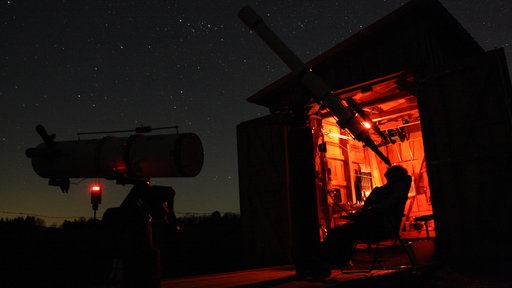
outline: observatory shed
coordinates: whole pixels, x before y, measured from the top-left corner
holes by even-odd
[[[355,109],[362,120],[370,120],[378,127],[369,132],[379,149],[392,163],[404,166],[414,179],[404,213],[402,237],[411,237],[413,218],[419,216],[434,215],[427,225],[435,239],[435,250],[440,260],[460,268],[492,269],[510,267],[511,247],[506,237],[511,234],[512,198],[508,181],[512,174],[512,90],[503,48],[485,51],[437,0],[413,0],[376,22],[306,63],[316,75],[326,83],[340,102]],[[241,214],[247,258],[261,265],[273,265],[297,262],[309,258],[314,246],[334,227],[343,223],[340,216],[349,209],[362,203],[372,188],[386,183],[383,174],[388,166],[363,144],[353,139],[351,134],[337,125],[335,117],[329,109],[314,99],[312,92],[302,85],[300,73],[289,73],[248,98],[248,102],[268,108],[269,115],[241,123],[237,127]]]

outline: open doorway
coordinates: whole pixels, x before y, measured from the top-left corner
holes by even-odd
[[[414,222],[415,217],[432,214],[432,209],[426,167],[420,117],[416,98],[407,88],[414,80],[412,74],[401,72],[332,92],[347,106],[356,105],[360,119],[373,122],[375,128],[370,130],[371,138],[393,165],[400,165],[407,169],[413,180],[405,210],[402,228],[402,236],[406,238],[422,238],[433,235],[435,229],[433,221]],[[326,109],[312,102],[308,107],[309,115],[309,124],[313,132],[315,151],[316,188],[321,238],[333,227],[343,224],[345,220],[340,217],[361,205],[374,187],[385,184],[384,173],[388,166],[384,163],[368,148],[362,143],[353,139],[349,133],[338,126],[335,117]]]

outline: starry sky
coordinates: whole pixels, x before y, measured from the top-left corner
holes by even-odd
[[[42,123],[50,134],[56,133],[56,141],[76,140],[79,132],[130,130],[145,125],[155,127],[179,126],[179,131],[194,133],[200,137],[204,148],[204,165],[198,176],[189,178],[152,178],[152,184],[173,186],[176,191],[174,210],[178,216],[190,214],[209,214],[214,211],[239,213],[236,124],[268,114],[267,109],[247,102],[248,97],[289,72],[288,68],[255,33],[250,32],[236,15],[243,6],[250,5],[273,31],[304,61],[311,59],[398,8],[408,1],[388,0],[292,0],[138,1],[34,0],[30,1],[2,0],[0,6],[0,218],[34,216],[44,219],[47,225],[54,225],[66,220],[92,217],[89,188],[97,179],[72,179],[68,195],[56,187],[47,185],[48,180],[40,177],[33,171],[25,150],[43,142],[34,127]],[[504,47],[510,72],[512,65],[512,0],[440,0],[443,4],[485,50]],[[97,212],[100,218],[106,208],[119,206],[131,187],[119,185],[105,179],[98,179],[104,185],[103,199]],[[130,133],[87,136],[80,139],[100,138],[108,135],[127,137]],[[175,133],[171,130],[157,133]]]

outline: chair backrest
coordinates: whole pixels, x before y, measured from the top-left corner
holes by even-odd
[[[406,179],[392,188],[397,190],[393,191],[400,197],[398,203],[397,201],[396,209],[390,218],[390,225],[392,226],[393,232],[399,235],[400,230],[402,222],[404,216],[404,212],[408,199],[409,192],[412,184],[412,177],[408,174]]]
[[[408,176],[408,179],[405,179],[399,183],[395,183],[390,187],[393,189],[394,197],[386,206],[387,210],[378,215],[376,220],[374,223],[375,227],[368,228],[374,231],[363,236],[364,238],[371,239],[375,241],[380,241],[395,238],[400,235],[400,230],[404,214],[405,207],[408,200],[408,196],[412,181],[412,177]]]

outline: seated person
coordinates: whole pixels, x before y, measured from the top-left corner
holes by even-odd
[[[406,169],[401,166],[393,166],[388,169],[384,175],[386,177],[387,183],[382,186],[374,188],[366,200],[360,211],[355,213],[347,218],[351,221],[340,226],[335,227],[329,231],[320,248],[320,255],[321,261],[332,267],[342,268],[349,264],[350,259],[354,245],[358,240],[371,239],[379,240],[388,239],[393,237],[396,230],[392,229],[391,224],[396,223],[400,225],[412,180]]]

